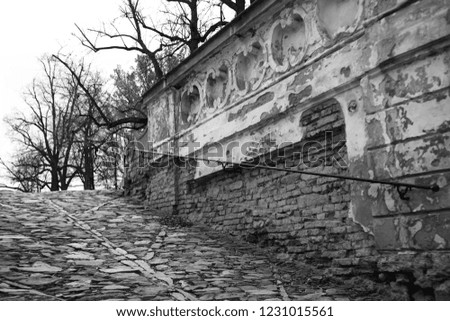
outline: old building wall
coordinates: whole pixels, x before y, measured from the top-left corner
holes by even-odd
[[[324,147],[310,150],[309,156],[323,156],[327,150],[326,131],[333,133],[332,146],[344,141],[345,149],[331,149],[330,157],[345,150],[345,167],[329,162],[319,165],[300,161],[300,168],[321,172],[337,173],[364,178],[402,181],[430,186],[437,183],[441,191],[414,189],[407,193],[408,199],[402,199],[394,186],[265,171],[261,169],[226,171],[222,167],[199,163],[185,169],[175,166],[156,169],[147,166],[146,192],[148,207],[170,211],[253,240],[276,245],[299,259],[323,260],[346,271],[360,267],[363,261],[376,263],[373,267],[394,283],[400,273],[408,275],[407,280],[423,288],[442,288],[432,295],[443,296],[446,281],[450,275],[450,234],[448,173],[450,159],[449,128],[450,1],[317,0],[313,1],[287,0],[279,1],[259,0],[236,21],[232,23],[146,95],[144,100],[150,111],[147,149],[197,156],[213,155],[218,158],[239,162],[253,156],[264,160],[287,146],[288,157],[275,159],[279,167],[298,165],[296,158],[303,151],[302,146],[315,142]],[[217,146],[222,146],[224,153],[217,155]]]
[[[350,203],[350,185],[348,181],[331,178],[313,176],[295,173],[285,173],[256,168],[252,169],[237,168],[218,172],[214,176],[195,179],[195,171],[192,166],[190,171],[185,169],[184,175],[180,181],[188,183],[182,187],[180,202],[180,214],[186,215],[193,221],[199,221],[210,225],[217,229],[226,231],[263,245],[276,245],[281,253],[288,253],[302,259],[329,263],[333,259],[344,259],[350,257],[370,256],[374,248],[373,238],[347,216]],[[347,174],[347,161],[345,143],[345,130],[342,113],[339,104],[333,99],[313,107],[303,113],[298,125],[306,129],[305,137],[299,142],[275,153],[268,153],[259,159],[259,164],[289,168],[296,168],[333,174]]]

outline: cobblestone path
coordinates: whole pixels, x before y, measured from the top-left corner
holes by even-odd
[[[349,299],[347,288],[326,288],[306,284],[304,279],[295,281],[300,267],[277,262],[266,250],[224,235],[202,226],[176,227],[164,225],[158,215],[149,213],[138,203],[112,192],[67,192],[34,194],[0,191],[0,299],[5,300],[320,300]]]

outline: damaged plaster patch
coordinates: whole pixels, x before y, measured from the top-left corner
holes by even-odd
[[[353,210],[354,205],[352,202],[349,207],[348,217],[356,224],[360,226],[363,230],[364,232],[369,234],[373,236],[374,236],[374,234],[372,230],[368,227],[359,222],[356,218],[355,214]]]
[[[230,113],[228,117],[228,121],[230,122],[234,120],[244,116],[251,111],[273,100],[275,96],[274,92],[268,92],[258,97],[256,101],[252,103],[246,105],[241,108],[240,110],[235,113]]]
[[[443,238],[437,234],[435,234],[434,241],[434,242],[438,244],[437,247],[437,249],[442,249],[446,247],[446,243],[447,243],[444,238]]]
[[[366,116],[366,121],[368,128],[374,134],[370,136],[371,145],[372,144],[376,146],[381,145],[388,144],[392,141],[387,133],[387,128],[386,126],[387,122],[381,120],[381,114],[372,114],[374,115],[370,115]]]
[[[434,204],[435,200],[436,199],[427,196],[426,198],[430,204]]]
[[[389,38],[382,39],[377,45],[378,45],[377,52],[378,50],[378,61],[381,61],[386,59],[392,57],[393,52],[398,40],[397,35]]]
[[[300,91],[302,86],[303,86],[307,83],[313,80],[314,72],[314,71],[318,68],[314,66],[305,70],[301,70],[295,77],[293,81],[287,86],[287,91],[296,91],[296,92]]]
[[[447,186],[447,180],[445,176],[441,176],[437,179],[437,183],[440,188],[444,188],[443,187]]]
[[[409,231],[407,227],[408,226],[403,226],[406,224],[400,219],[396,219],[394,220],[394,224],[398,229],[398,238],[402,247],[407,247],[409,242],[408,243],[409,237]]]
[[[386,117],[385,121],[386,127],[386,132],[389,137],[389,141],[394,141],[399,140],[404,138],[404,134],[410,125],[414,125],[414,122],[407,116],[407,112],[404,107],[399,107],[392,110],[386,111]]]
[[[423,225],[421,221],[417,221],[413,226],[409,228],[410,233],[411,237],[411,239],[413,239],[416,233],[420,231],[422,229]]]
[[[348,67],[342,67],[340,71],[340,74],[344,75],[347,79],[350,76],[351,70],[350,66],[346,66]]]
[[[313,86],[309,85],[300,92],[301,93],[295,94],[290,94],[289,97],[289,104],[293,106],[299,104],[303,99],[308,97],[311,96],[312,92],[312,87]]]
[[[375,199],[378,197],[378,192],[381,188],[382,187],[378,184],[371,184],[371,185],[368,190],[368,196]]]
[[[396,210],[395,201],[392,196],[392,194],[388,191],[386,190],[384,194],[384,198],[386,206],[387,206],[388,210],[392,212]]]
[[[278,109],[276,102],[272,108],[271,108],[270,112],[263,112],[260,117],[261,121],[262,120],[272,117],[271,116],[278,114],[276,113],[279,113],[279,107]]]

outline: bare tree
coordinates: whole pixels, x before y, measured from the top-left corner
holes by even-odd
[[[44,72],[44,78],[35,80],[25,95],[25,101],[28,108],[28,114],[22,114],[9,120],[9,124],[27,151],[35,152],[41,159],[40,166],[43,170],[39,173],[40,185],[53,191],[67,189],[74,178],[79,177],[83,183],[85,189],[95,189],[95,182],[98,154],[104,144],[110,141],[113,133],[127,127],[131,123],[130,128],[138,128],[146,125],[146,117],[144,112],[135,106],[126,106],[122,108],[115,108],[110,94],[104,91],[103,87],[105,82],[98,73],[91,72],[90,67],[82,61],[74,62],[70,59],[62,60],[58,55],[41,59]],[[19,164],[22,169],[25,164],[15,162],[11,168],[19,172]],[[132,116],[123,116],[127,113]]]
[[[26,151],[16,155],[14,159],[9,166],[0,158],[0,165],[5,168],[11,181],[19,186],[2,186],[7,188],[19,190],[23,192],[37,192],[47,185],[46,181],[42,179],[45,169],[42,163],[41,158],[39,155],[32,151]]]
[[[118,188],[118,178],[121,174],[121,165],[114,151],[116,148],[109,148],[117,145],[118,137],[128,137],[127,131],[131,129],[136,130],[144,128],[147,124],[147,118],[146,111],[141,108],[140,104],[141,96],[147,88],[145,84],[155,82],[155,74],[148,66],[149,62],[147,56],[141,55],[136,59],[136,67],[129,72],[124,71],[118,67],[112,76],[114,83],[114,90],[112,94],[102,90],[104,81],[99,76],[85,71],[90,68],[81,63],[76,64],[66,57],[53,56],[71,74],[81,89],[81,98],[84,102],[79,110],[79,117],[80,129],[75,139],[74,158],[80,178],[83,182],[85,189],[94,189],[94,177],[106,186]]]
[[[98,154],[98,159],[95,170],[98,177],[98,181],[102,183],[106,188],[111,189],[111,188],[118,189],[119,187],[119,181],[122,176],[123,178],[124,170],[123,157],[127,143],[131,139],[122,134],[113,134],[110,140],[101,147]]]
[[[143,95],[157,82],[157,78],[153,70],[150,62],[147,56],[143,55],[138,55],[135,60],[135,66],[133,66],[128,70],[124,70],[120,65],[114,70],[112,75],[111,75],[114,85],[111,96],[111,103],[117,110],[121,110],[127,114],[127,110],[134,109],[141,100]],[[161,62],[161,66],[164,72],[168,72],[178,65],[183,58],[175,53],[174,55],[168,56]]]
[[[114,88],[111,96],[112,102],[118,109],[122,109],[136,105],[140,100],[143,94],[155,83],[156,79],[155,75],[147,63],[148,60],[146,56],[140,55],[142,56],[138,56],[137,66],[128,71],[126,71],[119,66],[114,70],[111,76],[114,84]]]
[[[147,120],[146,111],[135,105],[131,106],[127,106],[123,109],[114,108],[109,99],[98,99],[96,96],[96,92],[101,85],[96,81],[92,81],[87,75],[87,67],[83,64],[79,64],[77,65],[64,58],[57,55],[52,56],[63,65],[72,76],[93,108],[93,111],[90,118],[97,127],[106,127],[110,129],[121,130],[126,128],[131,129],[139,129],[144,128],[147,124]]]
[[[75,133],[79,130],[75,125],[76,111],[76,106],[79,101],[80,94],[78,85],[70,75],[64,74],[51,57],[44,57],[40,61],[43,72],[43,78],[34,80],[25,95],[25,102],[30,115],[21,114],[7,121],[14,133],[18,135],[19,142],[29,151],[35,152],[41,159],[43,168],[51,175],[48,184],[51,191],[63,190],[67,189],[71,182],[76,176],[78,170],[70,162]]]
[[[116,49],[137,52],[146,56],[152,64],[156,80],[163,78],[165,71],[163,65],[166,60],[171,58],[178,53],[185,57],[185,48],[192,52],[198,48],[200,44],[204,42],[216,31],[227,23],[221,13],[217,9],[217,4],[212,0],[166,0],[166,7],[162,12],[168,19],[155,23],[150,17],[145,15],[139,0],[125,0],[120,10],[120,19],[114,21],[100,29],[83,29],[77,25],[78,33],[77,37],[83,45],[95,52]],[[132,26],[127,31],[125,25]],[[128,23],[120,25],[120,21]]]
[[[148,44],[148,40],[146,37],[145,31],[141,24],[140,19],[141,15],[139,5],[139,1],[126,0],[120,8],[121,14],[120,18],[125,19],[131,26],[131,32],[121,32],[115,22],[110,23],[109,28],[105,26],[101,29],[90,29],[84,30],[77,25],[76,26],[79,32],[78,38],[83,46],[85,46],[95,52],[106,50],[113,50],[117,49],[138,52],[147,56],[151,61],[157,78],[159,79],[163,77],[163,73],[156,55],[163,50],[162,46],[152,50]],[[98,45],[98,38],[110,40],[110,44],[102,45]]]
[[[163,13],[169,18],[159,26],[152,23],[148,23],[144,16],[140,14],[138,18],[144,28],[151,31],[160,36],[165,47],[174,47],[180,44],[187,47],[191,54],[216,31],[227,24],[223,15],[213,11],[215,7],[214,2],[207,0],[167,0],[165,1],[176,5],[168,7],[167,5]]]
[[[74,140],[73,155],[73,164],[78,168],[78,176],[82,182],[85,190],[95,190],[95,164],[97,157],[97,150],[107,141],[109,134],[106,130],[103,130],[94,124],[93,119],[94,108],[88,99],[84,98],[84,103],[79,105],[79,115],[76,121],[79,127]]]

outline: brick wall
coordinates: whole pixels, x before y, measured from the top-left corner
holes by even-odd
[[[149,176],[146,174],[147,170],[144,165],[145,153],[141,150],[135,146],[130,146],[125,153],[125,162],[124,185],[125,195],[132,195],[144,199],[145,197],[145,192],[148,181]]]
[[[173,210],[176,205],[175,199],[174,178],[174,165],[166,166],[168,164],[167,160],[164,160],[164,164],[160,167],[155,167],[150,170],[149,175],[151,178],[148,183],[146,191],[146,199],[151,209],[163,214],[172,214]]]

